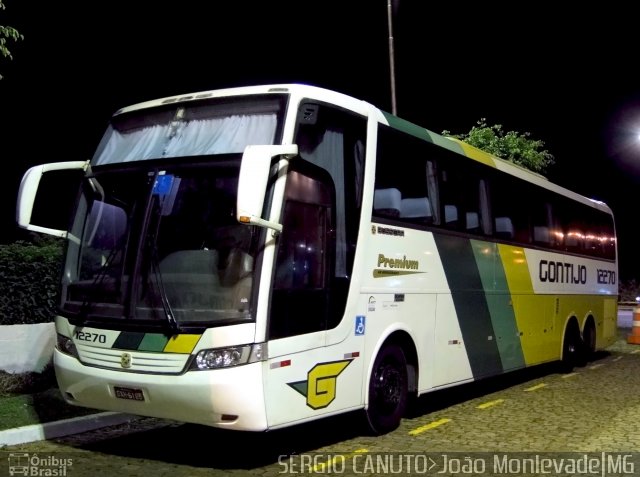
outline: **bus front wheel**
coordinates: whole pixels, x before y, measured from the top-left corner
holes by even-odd
[[[376,435],[384,434],[393,430],[398,427],[407,407],[408,397],[408,387],[407,364],[404,353],[398,345],[387,345],[380,351],[375,360],[369,384],[369,400],[366,415],[369,427]]]

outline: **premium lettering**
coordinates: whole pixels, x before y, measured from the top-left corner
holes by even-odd
[[[390,258],[385,257],[383,254],[379,254],[378,259],[378,267],[392,268],[396,269],[415,270],[419,270],[419,262],[416,260],[408,260],[404,255],[402,259]]]

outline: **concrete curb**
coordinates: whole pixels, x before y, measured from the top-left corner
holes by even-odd
[[[139,416],[132,415],[114,412],[105,412],[94,414],[41,424],[30,425],[17,428],[0,431],[0,446],[4,446],[15,445],[67,436],[68,435],[80,433],[114,425],[122,424],[139,418]]]

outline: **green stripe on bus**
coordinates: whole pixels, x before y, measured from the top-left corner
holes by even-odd
[[[497,245],[489,242],[472,240],[471,243],[480,274],[495,335],[494,339],[497,344],[504,371],[522,368],[525,364],[519,334],[508,286],[503,266],[498,254]]]
[[[137,350],[140,344],[143,340],[145,336],[145,333],[139,332],[121,332],[120,334],[113,344],[112,348],[130,350]]]
[[[121,332],[112,347],[116,349],[146,351],[151,352],[178,353],[191,353],[202,335],[185,334],[175,335],[170,338],[163,334],[155,333],[127,332]]]
[[[397,117],[391,114],[382,112],[384,115],[388,123],[392,128],[397,129],[403,132],[421,139],[423,139],[429,142],[433,142],[431,136],[427,130],[408,121]]]
[[[495,168],[496,164],[493,156],[479,149],[465,143],[455,138],[443,136],[403,119],[383,111],[383,114],[389,126],[405,133],[427,141],[474,160]]]
[[[151,333],[147,333],[137,349],[140,351],[147,351],[162,352],[168,341],[168,339],[165,335],[161,334]]]
[[[497,374],[503,371],[501,358],[495,338],[492,321],[477,262],[469,239],[441,234],[434,234],[435,240],[452,296],[472,372],[475,378]],[[483,268],[488,265],[483,263]]]

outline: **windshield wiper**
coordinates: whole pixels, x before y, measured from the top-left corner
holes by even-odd
[[[151,194],[147,217],[146,244],[146,250],[149,255],[150,268],[152,269],[158,289],[160,301],[171,333],[177,334],[180,330],[170,303],[168,299],[159,265],[157,242],[162,215],[162,205],[157,195],[153,193],[154,186]],[[154,175],[154,184],[159,175],[157,170]]]
[[[151,265],[159,290],[160,299],[170,331],[174,334],[180,333],[180,328],[175,318],[170,302],[169,302],[159,266],[159,262],[157,252],[157,247],[154,245],[151,252]]]

